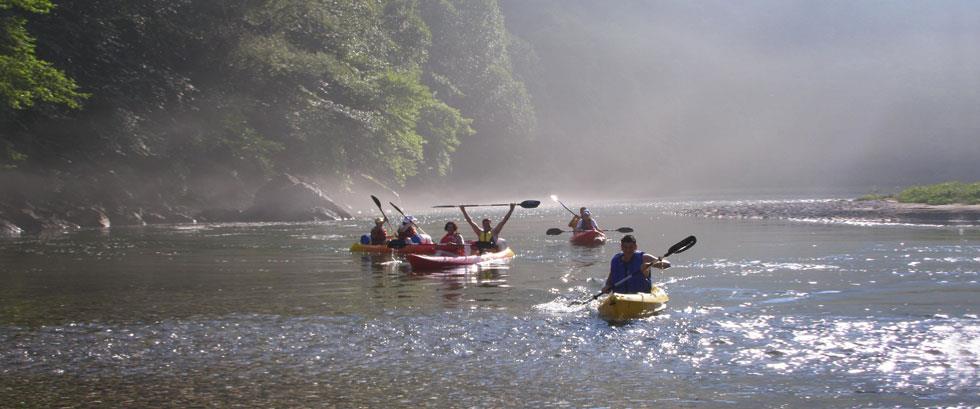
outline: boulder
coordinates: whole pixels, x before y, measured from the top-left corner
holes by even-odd
[[[6,220],[0,219],[0,237],[16,237],[20,235],[24,231],[14,224]]]
[[[116,226],[145,226],[146,224],[140,212],[125,208],[126,207],[117,207],[110,215],[111,219]]]
[[[180,224],[192,224],[197,222],[195,218],[185,213],[175,211],[167,214],[166,218],[169,223]]]
[[[65,218],[69,221],[83,227],[108,228],[111,226],[110,219],[102,209],[97,207],[80,207],[65,213]]]
[[[48,230],[61,230],[78,228],[78,225],[53,216],[47,216],[39,214],[33,208],[27,207],[14,212],[8,215],[13,223],[24,231],[35,233]]]
[[[282,174],[267,183],[256,192],[252,206],[242,214],[246,221],[311,221],[327,219],[337,219],[352,218],[351,214],[345,209],[337,204],[317,187],[288,174]]]
[[[145,212],[141,214],[141,215],[145,223],[150,224],[162,224],[170,222],[167,217],[159,213],[153,212]]]
[[[196,219],[203,222],[218,223],[243,221],[242,213],[240,210],[230,209],[207,209],[197,214]]]

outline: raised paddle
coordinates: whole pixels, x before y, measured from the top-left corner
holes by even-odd
[[[470,207],[476,207],[499,206],[509,206],[513,204],[527,209],[536,208],[540,205],[540,201],[534,200],[526,200],[519,203],[509,203],[487,204],[474,204],[452,205],[437,205],[432,208],[447,208]]]
[[[696,241],[696,237],[692,235],[673,245],[668,251],[668,252],[658,259],[662,261],[665,258],[673,254],[682,253],[695,245]],[[600,292],[586,300],[573,301],[570,305],[582,304],[590,302],[596,299],[606,292],[601,290]],[[628,275],[611,286],[613,288],[624,283],[633,276],[636,272],[632,274]]]
[[[374,202],[383,216],[385,220],[385,221],[389,228],[394,230],[390,223],[390,222],[387,217],[383,210],[380,200],[375,196],[371,194],[371,197]]]
[[[388,203],[397,210],[404,217],[406,217],[405,213],[401,210],[398,206],[391,202]],[[411,223],[416,227],[424,234],[429,235],[420,226],[413,222]]]
[[[565,204],[560,201],[556,195],[550,195],[550,198],[554,201],[558,203],[569,212],[574,216],[578,217],[579,215],[577,214],[566,206]]]
[[[610,232],[615,231],[621,233],[632,233],[635,229],[628,227],[622,227],[614,230],[604,229],[597,230],[603,232]],[[567,232],[574,233],[574,231],[567,230],[563,230],[558,228],[551,228],[546,231],[546,235],[558,235]]]

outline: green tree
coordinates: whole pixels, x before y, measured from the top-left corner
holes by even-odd
[[[80,108],[80,102],[87,95],[78,91],[78,84],[48,62],[37,58],[35,51],[35,40],[26,29],[27,21],[23,13],[48,13],[54,7],[50,0],[0,0],[0,95],[8,107],[15,109],[23,109],[33,106],[36,101],[67,105],[72,108]]]
[[[474,136],[463,139],[456,157],[467,164],[454,174],[465,176],[476,176],[491,171],[500,173],[499,159],[502,154],[512,158],[521,156],[521,146],[531,140],[536,124],[534,109],[530,96],[525,86],[513,73],[508,47],[509,39],[498,3],[494,0],[423,0],[422,14],[432,33],[432,48],[426,67],[425,82],[435,91],[436,97],[459,109],[462,115],[473,119]]]

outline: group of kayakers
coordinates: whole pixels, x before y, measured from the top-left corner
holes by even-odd
[[[670,266],[669,262],[638,250],[636,239],[631,235],[624,235],[620,242],[621,252],[612,257],[609,273],[603,288],[603,292],[614,292],[624,294],[650,292],[652,287],[650,268],[654,267],[663,269]],[[389,237],[385,228],[386,218],[375,218],[375,225],[370,234],[370,244],[381,245],[386,244],[394,247],[432,243],[432,239],[419,228],[413,216],[405,216],[394,237]],[[473,244],[476,252],[497,251],[507,246],[500,236],[501,231],[514,211],[516,204],[510,204],[509,210],[497,225],[493,225],[490,219],[484,218],[479,225],[474,222],[464,206],[458,206],[464,219],[470,226],[477,239]],[[445,235],[439,240],[437,254],[445,256],[463,256],[467,254],[467,244],[460,232],[456,222],[451,220],[444,224]],[[590,210],[585,207],[580,207],[578,215],[574,215],[568,224],[575,233],[594,231],[601,231]]]
[[[389,221],[384,217],[375,218],[375,225],[368,237],[371,245],[387,245],[391,247],[401,247],[409,245],[432,244],[432,239],[417,224],[417,220],[412,216],[405,216],[396,231],[394,238],[390,237],[384,225]],[[492,251],[498,251],[506,246],[505,241],[500,238],[500,232],[514,211],[516,204],[510,204],[509,211],[495,227],[490,219],[484,218],[479,225],[474,222],[464,206],[459,206],[465,220],[469,225],[476,236],[474,246],[477,252]],[[465,255],[467,248],[466,242],[460,232],[456,221],[447,221],[444,226],[445,235],[439,240],[437,252],[442,255]]]

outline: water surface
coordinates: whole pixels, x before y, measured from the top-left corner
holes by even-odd
[[[786,220],[734,220],[677,216],[671,203],[619,203],[592,207],[602,227],[635,227],[641,249],[657,254],[691,233],[700,238],[695,248],[671,258],[674,267],[656,275],[672,297],[664,314],[614,327],[596,318],[594,306],[569,307],[568,301],[585,298],[599,289],[617,244],[591,249],[570,247],[563,236],[545,236],[544,231],[567,222],[563,208],[519,209],[504,231],[518,255],[510,264],[458,271],[420,273],[389,257],[349,253],[348,246],[371,225],[368,220],[305,224],[190,225],[88,231],[0,241],[0,406],[437,406],[468,407],[589,406],[739,407],[980,406],[980,319],[980,228],[814,223]],[[422,214],[422,226],[434,235],[452,212]],[[502,212],[487,211],[496,220]]]

